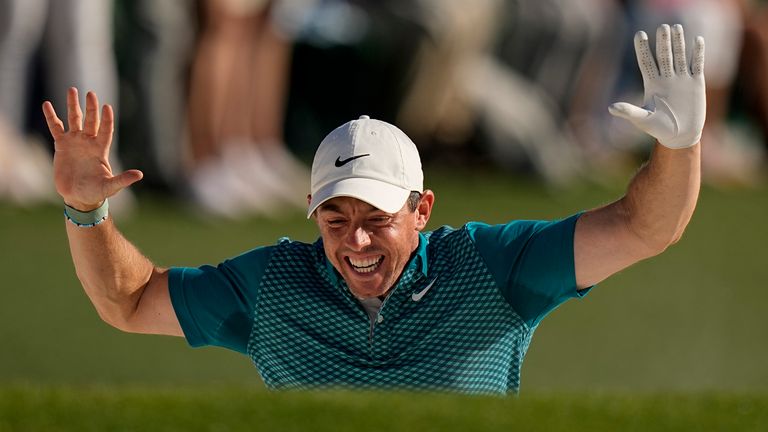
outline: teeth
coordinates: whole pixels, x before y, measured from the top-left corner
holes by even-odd
[[[362,259],[355,259],[351,257],[349,259],[350,263],[354,266],[359,268],[360,267],[367,267],[371,266],[375,264],[380,260],[382,256],[378,256],[380,257],[374,257]]]
[[[383,258],[383,256],[377,256],[379,257],[374,257],[362,259],[355,259],[350,257],[348,258],[350,263],[355,269],[357,271],[361,273],[366,273],[374,271],[377,266]]]

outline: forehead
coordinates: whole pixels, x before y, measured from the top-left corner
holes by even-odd
[[[383,211],[368,203],[356,198],[350,197],[335,197],[325,202],[318,207],[318,212],[330,211],[335,212],[343,213],[348,211],[363,212],[367,213],[370,212]]]

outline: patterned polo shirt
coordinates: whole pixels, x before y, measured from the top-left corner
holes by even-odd
[[[577,290],[574,271],[573,236],[577,215],[558,221],[515,221],[497,226],[471,222],[456,230],[448,226],[420,235],[419,245],[396,284],[376,311],[358,301],[325,256],[321,239],[311,244],[282,239],[276,245],[254,249],[219,265],[170,269],[169,285],[172,303],[188,343],[193,346],[215,345],[248,354],[269,389],[341,387],[441,391],[492,394],[505,394],[519,391],[521,366],[535,328],[545,315],[569,298],[583,296],[588,290]]]

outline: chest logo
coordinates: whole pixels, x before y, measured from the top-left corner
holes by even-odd
[[[435,278],[422,290],[420,292],[412,294],[412,301],[417,302],[421,300],[427,292],[431,289],[435,282],[436,282],[437,278]]]

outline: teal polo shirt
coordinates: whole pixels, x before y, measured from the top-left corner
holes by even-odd
[[[533,332],[544,316],[571,297],[582,297],[588,290],[577,290],[574,269],[573,236],[578,214],[559,221],[514,221],[496,226],[472,221],[457,229],[446,226],[420,235],[419,243],[402,274],[377,311],[360,303],[350,292],[344,280],[325,257],[321,238],[312,244],[282,239],[274,246],[257,248],[215,266],[170,269],[169,286],[172,303],[188,343],[195,347],[210,345],[225,347],[249,356],[269,389],[341,387],[441,391],[492,394],[518,392],[521,369]]]

